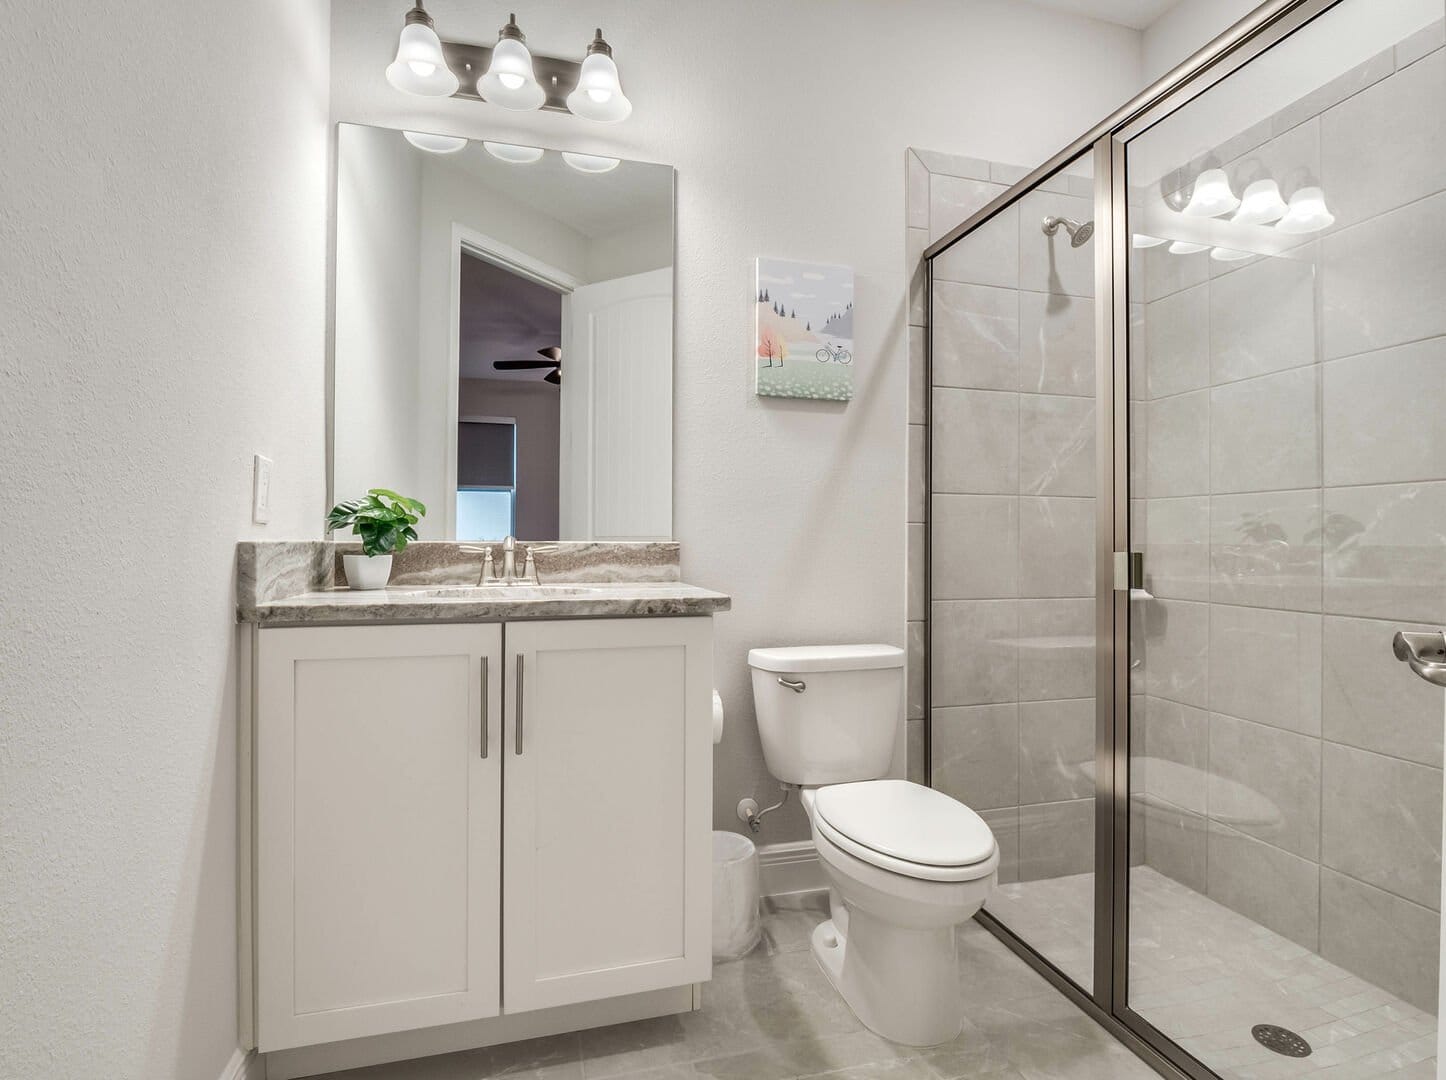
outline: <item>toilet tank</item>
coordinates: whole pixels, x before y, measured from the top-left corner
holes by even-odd
[[[903,715],[904,651],[889,645],[835,645],[752,649],[748,654],[756,714],[765,758],[771,775],[782,782],[810,786],[873,779],[886,775],[893,758],[897,731]]]

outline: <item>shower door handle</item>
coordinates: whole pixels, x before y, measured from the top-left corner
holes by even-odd
[[[1395,633],[1392,646],[1395,657],[1405,663],[1421,678],[1435,685],[1446,687],[1446,633],[1436,632],[1402,632]]]

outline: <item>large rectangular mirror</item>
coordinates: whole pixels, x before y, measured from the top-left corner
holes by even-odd
[[[640,540],[672,537],[673,176],[669,166],[341,123],[338,129],[331,472],[333,501],[383,486],[423,500],[430,511],[419,530],[425,539]]]

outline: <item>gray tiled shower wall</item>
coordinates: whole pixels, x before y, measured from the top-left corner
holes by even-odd
[[[1141,293],[1132,309],[1132,534],[1155,598],[1135,606],[1135,858],[1426,1009],[1435,1011],[1439,925],[1443,705],[1441,692],[1410,676],[1388,651],[1395,628],[1446,626],[1446,246],[1446,53],[1437,23],[1219,149],[1229,172],[1249,159],[1315,170],[1338,221],[1284,257],[1230,263],[1147,248],[1131,274]],[[923,248],[1024,173],[1020,168],[922,151],[907,154],[910,323],[908,594],[910,773],[923,773],[926,509],[933,508],[933,783],[981,811],[1000,839],[1004,880],[1052,877],[1092,870],[1093,604],[1093,244],[1076,251],[1038,233],[1044,214],[1092,217],[1088,178],[1058,175],[936,262],[934,386],[925,386]],[[932,394],[936,458],[932,495],[924,490],[925,394]]]
[[[1046,238],[1039,224],[1048,213],[1084,220],[1092,217],[1092,182],[1078,165],[1074,175],[1056,176],[936,261],[933,305],[935,349],[932,386],[925,387],[923,282],[916,279],[911,308],[910,465],[910,638],[914,648],[910,717],[923,717],[924,605],[932,601],[932,783],[982,813],[1000,841],[1002,882],[1090,872],[1093,858],[1094,594],[1095,435],[1091,247],[1072,248],[1065,232]],[[923,151],[908,154],[910,258],[1021,177],[1026,169]],[[934,459],[931,493],[924,491],[925,393],[932,394]],[[932,528],[932,598],[924,596],[925,528]]]
[[[1139,252],[1132,280],[1141,290],[1132,332],[1132,537],[1145,554],[1150,600],[1137,605],[1135,713],[1146,863],[1423,1008],[1435,1011],[1440,902],[1443,694],[1410,675],[1389,652],[1395,629],[1446,625],[1446,179],[1446,53],[1439,24],[1340,78],[1217,151],[1238,191],[1258,164],[1280,179],[1302,168],[1318,177],[1337,222],[1280,257],[1224,263],[1159,247]]]

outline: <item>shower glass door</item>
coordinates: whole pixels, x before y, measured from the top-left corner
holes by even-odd
[[[1396,630],[1446,626],[1446,64],[1440,0],[1344,0],[1123,144],[1129,232],[1129,536],[1146,572],[1130,601],[1128,1012],[1223,1077],[1309,1075],[1434,1076],[1440,907],[1443,695],[1392,658]]]

